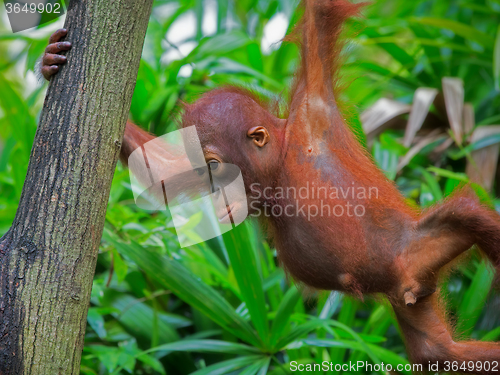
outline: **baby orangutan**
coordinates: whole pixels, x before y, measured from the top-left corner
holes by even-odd
[[[222,173],[226,162],[240,167],[247,194],[248,213],[267,212],[266,222],[277,249],[280,262],[296,280],[317,289],[342,291],[356,295],[382,293],[388,297],[403,333],[410,361],[424,365],[424,371],[429,362],[440,364],[440,371],[444,371],[444,361],[473,362],[500,361],[500,344],[472,341],[455,341],[444,311],[439,307],[436,292],[439,270],[476,244],[498,270],[500,266],[500,216],[494,211],[481,205],[473,192],[465,188],[435,207],[425,211],[420,211],[408,205],[393,183],[386,178],[352,134],[337,107],[335,87],[340,50],[338,39],[344,20],[359,13],[360,6],[344,0],[304,0],[304,17],[299,27],[302,62],[292,92],[288,118],[282,120],[269,112],[264,104],[247,92],[234,88],[221,88],[207,93],[194,103],[186,106],[182,121],[183,127],[195,125],[206,161],[213,173]],[[71,47],[59,41],[66,33],[63,29],[53,35],[43,60],[42,72],[48,80],[66,60],[58,53]],[[154,138],[131,123],[127,123],[122,150],[122,160],[126,160],[135,149]],[[307,197],[283,194],[290,187],[308,189]],[[483,374],[495,373],[476,367],[472,371],[466,366],[464,372]],[[306,214],[301,207],[315,207],[322,211],[314,215]],[[162,159],[149,157],[149,163],[161,166]],[[325,197],[334,209],[326,214]]]

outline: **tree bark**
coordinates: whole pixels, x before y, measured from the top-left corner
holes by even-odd
[[[71,0],[66,18],[67,38],[74,46],[67,56],[69,61],[52,80],[49,86],[31,154],[30,161],[19,207],[12,227],[0,241],[0,375],[21,374],[79,374],[89,300],[111,183],[119,152],[137,75],[143,43],[153,0]]]

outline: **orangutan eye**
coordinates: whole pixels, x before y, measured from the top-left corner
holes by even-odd
[[[199,176],[202,176],[205,172],[205,168],[203,167],[201,168],[199,168],[195,169],[195,170]]]
[[[216,160],[210,160],[208,163],[208,165],[211,171],[215,171],[219,168],[219,164],[221,164]]]

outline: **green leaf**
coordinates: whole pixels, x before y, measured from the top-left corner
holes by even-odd
[[[453,48],[453,44],[448,41],[444,41],[444,43],[434,38],[433,37],[432,33],[428,32],[426,28],[418,24],[414,24],[410,26],[412,30],[417,37],[418,43],[420,43],[431,66],[435,77],[442,77],[446,75],[446,68],[442,58],[440,48],[443,47],[449,48]],[[461,45],[460,45],[461,48],[466,47]]]
[[[274,286],[280,283],[284,277],[284,272],[282,268],[278,268],[275,270],[264,280],[263,285],[263,289],[266,291],[273,287]]]
[[[99,360],[106,368],[110,372],[116,369],[120,362],[120,358],[122,354],[122,350],[117,347],[110,347],[102,345],[93,345],[85,347],[85,352],[90,352],[96,356]]]
[[[490,195],[482,186],[476,183],[470,183],[470,186],[478,197],[481,204],[488,206],[494,210],[495,204]]]
[[[192,373],[191,375],[222,375],[239,369],[246,366],[254,363],[257,361],[262,360],[263,357],[254,355],[254,356],[239,357],[214,364],[205,368]]]
[[[16,145],[16,141],[14,137],[10,136],[3,145],[3,149],[0,152],[0,172],[5,172],[7,169],[11,153]],[[3,124],[2,125],[0,121],[0,126],[4,125],[5,127],[9,125],[7,124]]]
[[[494,277],[494,273],[490,264],[486,261],[482,260],[477,269],[471,284],[467,290],[462,300],[458,309],[458,314],[457,331],[469,335],[477,322],[481,314],[492,284]]]
[[[423,183],[421,184],[420,193],[420,206],[425,207],[435,203],[436,199],[432,193],[432,192],[427,184]]]
[[[144,302],[129,295],[112,289],[106,289],[100,301],[104,307],[112,307],[116,310],[111,314],[135,337],[150,342],[152,338],[153,328],[154,312],[152,308]],[[159,315],[159,320],[157,323],[157,331],[159,335],[159,339],[160,343],[172,342],[179,339],[179,335],[169,321],[169,317],[162,314]]]
[[[99,338],[104,339],[107,335],[106,329],[104,327],[104,320],[103,316],[99,313],[99,308],[91,307],[93,308],[89,308],[87,316],[87,321],[92,328],[97,334]]]
[[[316,329],[324,327],[325,323],[325,320],[314,319],[298,325],[291,330],[288,335],[284,337],[279,340],[276,346],[277,349],[281,349],[303,336],[308,334],[312,331]]]
[[[500,25],[497,30],[494,49],[493,58],[493,71],[495,82],[495,89],[500,92]]]
[[[491,125],[500,122],[500,114],[483,119],[476,124],[477,126],[486,125]]]
[[[177,261],[164,258],[147,248],[142,247],[133,241],[129,243],[125,243],[118,239],[110,231],[105,229],[103,238],[113,244],[120,252],[128,257],[161,285],[166,288],[171,290],[181,299],[204,314],[229,332],[253,345],[260,347],[261,343],[258,337],[247,322],[236,313],[231,305],[224,299],[212,288],[202,282],[186,268]]]
[[[172,352],[187,352],[210,353],[219,353],[232,354],[262,358],[262,356],[256,356],[255,353],[261,353],[258,349],[247,345],[219,340],[193,340],[188,339],[184,340],[180,340],[175,342],[154,347],[136,354],[135,357],[141,359],[142,357],[152,353],[161,353],[156,357],[159,359]],[[120,367],[112,374],[114,375],[118,374],[120,370]]]
[[[399,153],[394,149],[384,147],[379,141],[375,141],[373,145],[372,153],[377,164],[384,172],[387,177],[392,180],[396,177],[397,171],[397,167],[399,159]]]
[[[467,176],[463,173],[458,173],[444,169],[436,167],[428,167],[427,170],[431,172],[435,173],[439,176],[457,180],[460,181],[467,182],[469,181]]]
[[[459,151],[454,153],[450,153],[450,157],[456,160],[466,156],[466,155],[475,150],[477,150],[496,144],[500,143],[500,134],[493,134],[483,138],[465,147]]]
[[[125,263],[120,255],[115,249],[112,250],[113,256],[113,269],[117,276],[117,280],[120,284],[125,278],[127,274],[128,268],[127,264]]]
[[[263,71],[262,56],[259,43],[254,42],[247,44],[247,48],[248,58],[250,63],[253,69],[254,69],[261,72]]]
[[[393,43],[378,43],[378,45],[388,53],[398,62],[404,67],[407,68],[413,66],[415,62],[414,58],[407,53],[404,49]],[[379,37],[382,35],[378,31],[371,28],[368,28],[363,32],[370,37],[370,39]]]
[[[258,262],[257,255],[252,249],[248,240],[249,235],[246,223],[243,223],[232,230],[223,234],[224,241],[233,271],[239,287],[241,295],[248,309],[251,318],[262,341],[267,345],[269,338],[269,328],[267,318],[267,313],[262,280],[258,270]]]
[[[493,50],[494,45],[495,41],[491,36],[473,27],[460,22],[448,19],[440,18],[424,17],[422,18],[414,19],[411,21],[418,23],[446,29],[453,31],[457,35],[463,37],[464,39],[473,41],[487,48],[488,49]]]
[[[376,74],[383,79],[384,84],[387,81],[392,83],[393,85],[410,91],[414,91],[420,86],[420,82],[416,78],[412,76],[403,76],[384,67],[368,61],[356,61],[355,66],[353,62],[353,67],[359,67],[362,71],[366,71],[372,74]]]
[[[161,363],[158,359],[151,356],[145,355],[141,355],[137,357],[137,360],[141,361],[143,363],[149,366],[154,370],[162,374],[166,374],[165,369],[164,369],[162,364]]]
[[[500,327],[497,327],[483,336],[481,339],[483,341],[497,341],[500,337]]]
[[[363,351],[367,353],[372,360],[376,363],[380,363],[379,359],[370,348],[355,331],[343,323],[330,319],[325,320],[316,318],[314,318],[304,323],[300,324],[296,327],[284,338],[279,341],[276,348],[282,348],[287,345],[293,348],[294,344],[293,342],[303,336],[318,328],[324,328],[331,332],[335,337],[336,333],[330,329],[333,327],[338,328],[348,333],[354,340],[358,342]]]
[[[166,352],[165,355],[170,352],[179,351],[209,353],[220,353],[244,355],[253,355],[260,352],[259,350],[251,346],[243,344],[225,341],[215,340],[194,340],[186,339],[172,343],[161,345],[144,351],[143,353],[162,352]]]
[[[211,67],[214,73],[219,73],[239,75],[248,75],[264,82],[281,90],[282,84],[274,79],[250,67],[226,57],[222,57],[216,60]]]
[[[342,298],[342,303],[338,317],[338,322],[346,326],[354,326],[356,314],[358,310],[359,301],[358,301],[350,296],[344,295]],[[330,351],[330,355],[333,362],[337,363],[341,363],[344,359],[346,354],[346,350],[338,349],[334,352]],[[336,332],[335,338],[340,338],[340,335]]]
[[[259,360],[242,370],[239,374],[240,375],[266,375],[268,370],[271,359],[270,357],[266,357]]]
[[[447,196],[451,194],[455,189],[461,185],[461,181],[451,178],[447,178],[446,181],[444,191],[444,195]]]
[[[290,317],[294,311],[294,309],[301,296],[300,293],[295,286],[291,286],[284,296],[281,302],[275,317],[273,321],[271,332],[271,346],[274,347],[281,336],[284,332],[288,324]]]
[[[209,38],[204,39],[187,57],[185,62],[197,62],[205,58],[210,57],[226,56],[230,52],[248,45],[251,41],[248,37],[248,35],[238,30],[229,33],[219,34]]]
[[[416,168],[422,173],[422,174],[430,190],[430,191],[434,198],[434,200],[439,200],[443,198],[443,195],[440,187],[439,184],[435,178],[428,171],[423,168],[419,167]]]
[[[12,134],[17,141],[22,152],[19,156],[24,160],[28,161],[33,143],[36,130],[36,125],[35,118],[30,114],[30,110],[22,97],[14,88],[15,86],[1,75],[0,76],[0,106],[3,110],[6,117],[11,126]],[[23,173],[25,176],[27,168]]]

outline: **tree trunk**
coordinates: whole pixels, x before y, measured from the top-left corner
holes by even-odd
[[[79,370],[92,282],[105,216],[110,187],[120,148],[139,65],[142,47],[153,0],[71,0],[68,9],[66,26],[73,48],[68,54],[68,62],[51,81],[45,101],[35,139],[20,204],[12,227],[0,241],[0,375],[21,374],[79,374]]]

